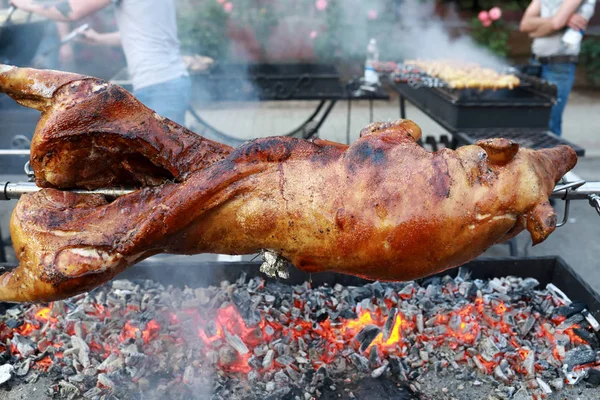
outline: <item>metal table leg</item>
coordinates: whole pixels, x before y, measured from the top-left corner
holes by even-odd
[[[280,136],[297,137],[307,139],[315,136],[335,105],[337,100],[322,100],[311,114],[302,124],[292,131]],[[188,110],[192,116],[197,122],[210,131],[209,133],[214,139],[233,146],[238,146],[246,141],[235,137],[220,131],[201,118],[195,110],[190,106]]]
[[[5,244],[2,238],[2,234],[1,227],[0,228],[0,262],[4,262],[3,263],[7,262],[6,253]]]
[[[346,144],[350,145],[350,137],[351,117],[351,106],[352,100],[349,98],[348,97],[347,104],[348,102],[347,113],[347,120],[346,139]]]
[[[402,119],[406,119],[405,103],[405,99],[404,96],[400,95],[399,98],[400,117]]]

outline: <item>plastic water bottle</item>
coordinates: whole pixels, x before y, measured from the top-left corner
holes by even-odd
[[[569,27],[563,35],[562,40],[564,46],[571,50],[577,50],[579,47],[584,34],[584,30],[576,30]],[[577,11],[575,13],[583,16],[586,20],[590,20],[594,13],[595,6],[596,0],[587,0],[581,4]]]
[[[367,55],[365,64],[364,79],[366,83],[371,84],[379,84],[379,76],[375,70],[374,66],[379,60],[379,52],[376,40],[377,39],[371,38],[367,47]]]

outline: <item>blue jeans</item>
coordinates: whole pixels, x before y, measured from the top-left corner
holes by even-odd
[[[557,63],[555,64],[542,64],[542,78],[557,86],[557,102],[553,107],[551,111],[551,117],[549,125],[549,130],[561,137],[562,131],[562,116],[572,88],[575,76],[576,63]]]
[[[190,104],[191,88],[191,80],[187,75],[182,77],[157,84],[144,87],[133,92],[134,96],[145,105],[161,116],[169,119],[185,127],[185,114]]]

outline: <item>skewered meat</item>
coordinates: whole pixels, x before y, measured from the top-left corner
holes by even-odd
[[[512,74],[501,73],[491,68],[484,68],[477,64],[473,63],[464,63],[448,60],[406,60],[405,64],[417,67],[429,75],[441,79],[447,83],[450,88],[459,89],[475,88],[478,89],[500,89],[505,88],[512,89],[520,85],[520,79]]]
[[[485,140],[476,145],[430,153],[415,144],[422,132],[411,120],[370,124],[351,146],[317,139],[311,142],[287,137],[255,139],[234,150],[198,138],[201,143],[222,152],[213,159],[207,147],[199,159],[203,165],[185,170],[184,163],[151,153],[141,153],[149,163],[176,165],[172,176],[179,180],[141,189],[110,202],[100,195],[74,194],[51,188],[20,198],[11,219],[11,235],[20,266],[0,278],[0,301],[45,301],[69,297],[97,286],[143,258],[162,252],[182,254],[211,253],[250,254],[266,248],[303,270],[313,272],[330,270],[380,280],[406,280],[426,276],[469,261],[491,246],[527,229],[537,245],[555,229],[556,215],[547,199],[557,181],[576,164],[576,153],[567,145],[536,151],[519,148],[516,143],[502,139]],[[69,140],[63,140],[61,112],[69,111],[53,105],[59,92],[79,98],[79,104],[85,104],[85,98],[98,95],[92,90],[81,94],[77,82],[85,78],[69,76],[62,85],[56,82],[53,96],[44,96],[45,110],[52,109],[52,119],[43,116],[33,143],[40,143],[39,132],[43,132],[45,146],[51,146],[52,132],[60,139],[52,151],[60,153],[64,145],[71,157],[83,157],[69,166],[90,162],[91,152],[77,152],[68,147]],[[45,76],[32,70],[0,72],[0,89],[30,105],[39,103],[33,89],[22,83],[28,75]],[[144,131],[118,130],[118,125],[131,126],[125,113],[112,113],[98,107],[118,105],[114,102],[92,102],[97,108],[85,117],[93,120],[98,115],[115,116],[98,123],[94,132],[103,132],[102,123],[112,127],[114,137],[125,137],[133,144]],[[108,96],[130,99],[128,104],[136,104],[121,88],[94,81]],[[173,128],[155,136],[156,143],[164,143],[186,131],[168,122]],[[141,106],[136,112],[139,121],[157,119],[151,111]],[[110,152],[117,161],[119,152],[127,152],[127,145],[116,139]],[[78,171],[52,164],[63,177],[60,182],[75,182],[67,176]],[[34,148],[31,159],[44,159],[39,146]],[[110,183],[117,184],[121,174],[112,174]],[[81,132],[74,137],[89,147]],[[94,122],[79,121],[85,127]],[[52,179],[43,180],[50,187]]]

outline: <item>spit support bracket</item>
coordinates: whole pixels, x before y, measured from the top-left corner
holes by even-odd
[[[563,200],[565,201],[564,213],[561,222],[557,223],[556,227],[564,226],[568,222],[570,207],[570,200],[588,200],[589,203],[596,211],[600,216],[600,182],[587,182],[584,180],[577,180],[570,182],[565,182],[564,178],[555,187],[550,197]]]

